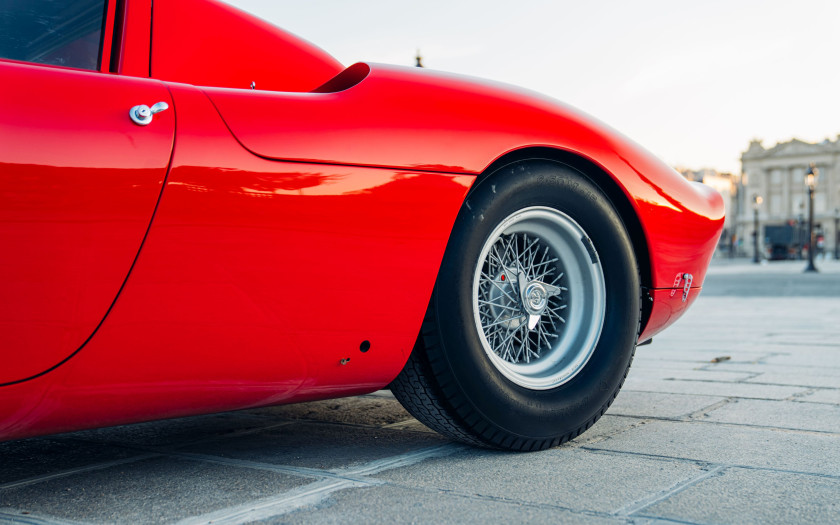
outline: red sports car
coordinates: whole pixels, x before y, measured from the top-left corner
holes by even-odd
[[[0,328],[0,439],[366,393],[387,387],[419,420],[449,437],[478,445],[519,450],[544,449],[580,435],[604,413],[619,392],[636,348],[678,318],[696,297],[723,225],[723,201],[711,188],[688,182],[636,144],[583,113],[538,94],[498,84],[421,69],[359,63],[346,68],[317,47],[216,0],[29,0],[4,4],[0,17]]]

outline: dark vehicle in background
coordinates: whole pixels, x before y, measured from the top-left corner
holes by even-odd
[[[767,249],[769,260],[782,260],[795,259],[800,241],[797,228],[795,224],[775,225],[766,225],[764,228],[765,245]]]

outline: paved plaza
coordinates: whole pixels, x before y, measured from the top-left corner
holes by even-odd
[[[538,453],[508,453],[478,449],[453,443],[427,430],[404,411],[388,392],[346,399],[159,422],[0,443],[0,523],[301,523],[840,523],[840,262],[818,261],[820,274],[803,274],[804,262],[783,262],[755,265],[743,260],[714,262],[703,293],[686,317],[638,351],[626,384],[614,405],[592,429],[566,445]]]

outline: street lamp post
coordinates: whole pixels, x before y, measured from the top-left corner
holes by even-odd
[[[736,202],[737,210],[736,216],[745,216],[747,212],[749,203],[747,201],[749,176],[747,172],[742,172],[738,181]],[[745,224],[742,225],[741,221],[736,221],[735,223],[737,238],[736,255],[744,255],[745,245],[745,240],[747,228]]]
[[[799,213],[797,217],[797,230],[796,234],[797,242],[797,260],[803,260],[804,235],[804,224],[805,222],[803,213]],[[800,203],[800,210],[804,208],[804,203]]]
[[[840,226],[840,208],[835,208],[834,224],[835,238],[835,245],[834,256],[835,260],[840,260],[840,228],[837,227]]]
[[[809,199],[809,211],[808,234],[809,243],[808,250],[808,264],[804,271],[807,272],[816,272],[818,271],[814,263],[814,254],[816,247],[816,243],[814,227],[814,195],[819,172],[814,163],[811,163],[808,170],[805,175],[805,181],[808,187]]]
[[[753,196],[754,224],[754,230],[753,234],[754,242],[754,254],[753,263],[760,263],[759,246],[759,207],[763,201],[762,197],[757,194]]]

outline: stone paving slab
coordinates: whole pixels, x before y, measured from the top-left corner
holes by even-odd
[[[746,383],[799,386],[827,388],[836,389],[840,390],[840,385],[838,385],[838,378],[829,376],[812,374],[798,370],[787,373],[776,373],[768,372],[745,379]]]
[[[280,473],[221,466],[210,463],[158,457],[137,462],[46,481],[41,484],[3,490],[0,500],[0,511],[10,508],[35,510],[40,515],[91,523],[132,523],[151,522],[166,523],[195,514],[197,509],[209,509],[220,508],[243,499],[252,499],[287,490],[306,483],[306,479]]]
[[[614,525],[626,523],[625,519],[593,514],[581,514],[549,505],[545,506],[525,505],[518,501],[470,494],[455,494],[434,489],[427,490],[399,486],[387,485],[376,489],[376,498],[371,498],[370,489],[352,489],[336,494],[330,501],[318,506],[308,507],[281,517],[259,521],[266,524],[339,525],[351,523],[434,523],[438,524],[491,523],[539,523],[576,525],[583,521],[593,525]]]
[[[840,441],[838,435],[796,431],[769,429],[746,426],[717,424],[694,421],[683,422],[653,421],[642,427],[636,427],[591,446],[594,450],[654,456],[733,466],[742,466],[836,476],[840,476]]]
[[[143,455],[141,451],[129,450],[118,446],[82,443],[51,438],[37,438],[33,439],[0,443],[0,489],[26,480],[56,473],[84,469],[92,465],[118,463],[132,460]],[[2,501],[2,493],[0,493],[0,501]]]
[[[732,371],[696,368],[677,370],[669,369],[641,368],[639,369],[631,370],[629,376],[636,379],[673,380],[714,381],[727,382],[737,382],[749,380],[754,378],[758,374]]]
[[[772,364],[765,361],[749,362],[749,363],[725,361],[724,362],[705,365],[700,367],[702,369],[711,369],[736,372],[755,375],[768,374],[780,374],[785,375],[790,374],[808,377],[825,377],[837,379],[840,372],[835,368],[839,367],[823,366],[795,365],[789,364]],[[840,384],[836,387],[840,388]]]
[[[763,347],[757,347],[751,346],[735,351],[730,347],[716,348],[690,348],[678,341],[670,341],[666,340],[660,341],[656,339],[649,348],[643,347],[638,349],[634,363],[638,360],[644,360],[650,362],[698,363],[697,367],[713,363],[716,358],[729,357],[729,361],[737,363],[750,363],[759,362],[774,355],[774,352],[770,351]],[[682,365],[688,369],[693,368]]]
[[[76,440],[108,443],[112,445],[126,445],[159,446],[180,445],[185,443],[210,440],[234,436],[265,428],[267,424],[283,422],[281,421],[267,423],[266,419],[239,412],[165,420],[78,432],[64,436],[71,436]]]
[[[821,476],[739,469],[727,469],[718,475],[704,480],[664,500],[639,511],[637,515],[663,518],[684,523],[730,523],[763,525],[769,523],[837,523],[840,519],[840,480]]]
[[[819,347],[799,348],[785,352],[779,352],[778,349],[776,354],[767,358],[765,362],[769,364],[789,365],[819,367],[826,368],[830,367],[835,369],[840,368],[840,357],[835,346],[829,346],[825,347]],[[838,334],[834,341],[840,341],[840,334]],[[836,382],[834,386],[839,386]]]
[[[803,402],[824,403],[835,405],[840,405],[840,390],[836,389],[826,390],[827,389],[811,390],[805,395],[802,396],[796,399]]]
[[[196,525],[228,523],[251,523],[269,520],[294,512],[302,508],[328,504],[333,496],[341,491],[358,487],[375,488],[385,483],[372,477],[383,471],[410,466],[430,459],[448,456],[467,448],[463,445],[450,443],[438,446],[419,449],[348,468],[331,471],[321,470],[311,470],[305,475],[320,478],[307,484],[267,497],[247,500],[225,508],[193,516],[176,522],[180,525]],[[253,464],[252,468],[272,469],[285,467],[266,464]],[[360,501],[363,507],[369,507],[368,501]]]
[[[807,393],[808,387],[767,385],[754,383],[743,383],[703,381],[659,380],[637,379],[630,374],[625,383],[624,389],[633,391],[720,396],[761,399],[773,399],[780,400]]]
[[[796,401],[774,401],[743,399],[737,399],[706,412],[703,417],[703,421],[708,421],[789,429],[807,430],[840,434],[840,406],[830,405],[809,404]]]
[[[666,393],[640,392],[629,390],[623,390],[610,408],[608,414],[617,415],[654,418],[678,418],[686,416],[703,409],[717,404],[727,399],[721,396],[689,395]]]
[[[411,468],[393,470],[379,475],[379,478],[404,487],[434,489],[450,494],[473,495],[489,498],[501,498],[522,503],[552,505],[568,510],[616,513],[640,500],[661,492],[673,486],[705,474],[704,467],[688,462],[676,462],[631,455],[609,456],[565,448],[558,448],[538,454],[507,453],[470,450],[442,459],[429,461]],[[551,480],[551,483],[541,483],[534,480]]]
[[[412,450],[447,443],[446,439],[435,433],[398,432],[393,430],[334,424],[319,424],[304,421],[268,429],[264,432],[253,434],[234,440],[227,440],[180,447],[178,452],[208,455],[263,463],[321,469],[335,469],[399,454]]]
[[[646,355],[644,359],[639,359],[638,356],[643,350],[637,348],[637,358],[633,361],[631,369],[633,373],[645,370],[701,370],[713,364],[708,361],[699,361],[693,364],[681,360],[660,358],[653,359],[650,355]],[[738,372],[738,370],[732,370]]]
[[[655,337],[655,346],[644,350],[645,355],[658,359],[661,363],[697,361],[702,364],[721,364],[713,359],[727,356],[731,358],[725,362],[737,364],[763,363],[765,359],[776,356],[789,354],[798,355],[807,354],[811,348],[816,349],[827,347],[831,349],[831,345],[823,342],[818,343],[802,344],[776,340],[759,340],[761,336],[757,334],[738,334],[745,339],[740,341],[719,342],[712,345],[696,343],[682,343],[670,338],[666,339],[663,335],[670,335],[666,333]],[[792,366],[812,366],[795,361],[788,363]],[[703,322],[713,323],[712,321],[704,320]]]

